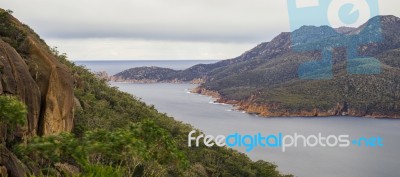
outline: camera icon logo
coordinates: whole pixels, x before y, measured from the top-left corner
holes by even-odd
[[[350,74],[379,74],[381,71],[381,65],[379,61],[373,57],[363,56],[359,56],[358,51],[360,45],[379,42],[382,40],[380,18],[371,18],[379,15],[379,8],[378,0],[287,0],[290,26],[292,33],[291,37],[292,49],[297,52],[317,51],[321,51],[322,58],[320,60],[305,62],[299,66],[298,73],[300,79],[309,79],[313,80],[324,79],[333,79],[333,49],[339,47],[345,47],[347,55],[347,72]],[[332,28],[345,27],[357,27],[368,21],[368,24],[349,34],[342,34],[337,32]],[[302,26],[304,25],[314,25],[319,27]]]

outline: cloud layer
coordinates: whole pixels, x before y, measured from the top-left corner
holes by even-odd
[[[101,58],[116,59],[160,59],[164,58],[185,59],[197,58],[212,59],[223,59],[233,57],[249,49],[259,43],[267,41],[283,31],[290,31],[286,0],[277,1],[273,0],[173,0],[73,0],[64,1],[44,0],[27,1],[23,0],[5,0],[0,2],[2,8],[13,10],[16,17],[30,26],[52,45],[57,45],[62,52],[66,52],[75,59],[97,59]],[[381,14],[391,14],[399,16],[396,0],[380,0]],[[112,43],[111,48],[106,48],[104,43]]]
[[[129,38],[196,41],[231,42],[258,42],[262,39],[271,38],[271,32],[275,34],[288,26],[286,18],[288,13],[283,11],[285,4],[266,0],[241,0],[237,1],[225,0],[128,0],[109,1],[101,0],[96,1],[90,0],[78,0],[58,1],[50,0],[28,1],[17,0],[7,2],[5,6],[14,10],[17,16],[28,22],[46,38]]]

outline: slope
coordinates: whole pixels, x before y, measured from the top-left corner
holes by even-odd
[[[208,81],[200,87],[219,92],[223,101],[236,102],[242,109],[268,116],[280,116],[284,115],[307,116],[348,115],[382,117],[399,117],[400,110],[399,99],[399,79],[395,77],[399,74],[399,59],[400,35],[399,31],[400,19],[393,16],[381,16],[371,20],[353,31],[354,34],[371,25],[371,21],[378,19],[381,21],[381,25],[383,40],[377,43],[366,44],[359,47],[360,56],[373,56],[381,62],[381,73],[370,75],[351,75],[346,72],[346,50],[342,47],[335,48],[333,54],[333,78],[326,80],[303,80],[298,77],[299,66],[303,63],[321,58],[321,52],[316,51],[300,52],[290,50],[291,45],[279,45],[275,40],[285,37],[285,41],[291,41],[290,35],[281,34],[270,43],[276,43],[279,49],[286,52],[282,54],[272,56],[265,52],[248,60],[214,70],[207,75]],[[305,26],[291,33],[294,35],[301,35],[303,45],[320,45],[329,41],[334,42],[343,34],[335,33],[333,29],[327,26],[319,27]],[[368,33],[367,37],[377,33],[373,31]],[[274,50],[270,47],[265,47],[265,51]],[[323,34],[319,36],[314,34]]]
[[[399,79],[395,76],[399,75],[400,24],[400,18],[393,16],[378,16],[371,19],[364,24],[357,28],[343,28],[336,29],[326,26],[304,26],[290,33],[286,32],[280,34],[269,42],[262,43],[238,57],[211,64],[202,64],[194,66],[182,71],[176,71],[165,74],[158,78],[157,82],[165,82],[178,81],[186,82],[202,80],[202,84],[195,92],[204,93],[208,92],[218,96],[220,102],[226,102],[235,104],[244,110],[265,116],[320,116],[343,115],[382,117],[400,117]],[[332,47],[332,73],[319,73],[327,68],[321,70],[301,69],[301,65],[307,62],[321,60],[322,54],[318,47]],[[346,58],[355,59],[355,52],[360,56],[367,56],[377,58],[379,62],[380,73],[367,75],[363,74],[349,74],[346,70],[352,70],[361,73],[375,67],[365,60],[350,60]],[[301,79],[300,71],[305,72],[310,76],[326,78],[321,80],[309,79]],[[136,73],[132,72],[126,78],[134,77]],[[159,69],[154,69],[152,73],[157,73]],[[368,41],[379,38],[379,41]]]
[[[283,176],[276,169],[276,165],[262,161],[253,162],[245,155],[231,149],[214,147],[210,148],[203,146],[196,148],[187,148],[187,134],[194,128],[175,120],[147,105],[134,96],[120,91],[116,88],[110,87],[105,80],[101,80],[84,68],[68,61],[65,54],[61,54],[54,48],[48,47],[42,39],[27,26],[22,24],[9,13],[0,9],[0,40],[1,76],[2,82],[0,95],[15,95],[28,107],[27,121],[28,127],[20,127],[16,130],[10,130],[6,136],[1,135],[0,175],[19,176],[35,175],[40,176],[215,176]],[[27,136],[17,136],[20,130],[25,134],[35,132]],[[0,123],[0,132],[3,132],[2,117]]]

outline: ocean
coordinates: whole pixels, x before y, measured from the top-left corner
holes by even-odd
[[[132,94],[141,99],[149,105],[154,105],[160,112],[164,112],[179,121],[190,124],[210,135],[227,135],[236,133],[253,135],[259,133],[268,135],[280,133],[291,135],[298,133],[306,136],[320,133],[324,135],[339,135],[346,134],[352,137],[383,137],[383,147],[363,147],[351,146],[346,148],[336,147],[292,147],[283,152],[279,148],[257,147],[248,152],[245,147],[234,147],[239,151],[246,154],[254,161],[263,160],[275,163],[280,171],[302,177],[353,177],[357,176],[370,177],[382,176],[389,177],[398,177],[400,173],[400,154],[398,150],[400,146],[399,136],[400,132],[400,121],[391,119],[378,119],[340,116],[311,118],[305,117],[290,117],[266,118],[237,111],[230,105],[214,103],[213,98],[197,94],[190,93],[189,90],[197,86],[193,84],[174,84],[166,83],[144,84],[118,83],[110,82],[110,86],[116,86],[121,90]],[[112,74],[131,67],[146,66],[156,66],[183,69],[199,63],[211,63],[216,61],[94,61],[89,62],[76,62],[84,65],[93,71],[106,71]]]

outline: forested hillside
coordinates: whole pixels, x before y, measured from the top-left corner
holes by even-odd
[[[266,116],[321,116],[344,115],[400,118],[400,82],[399,78],[400,72],[399,64],[400,60],[400,18],[393,16],[377,16],[357,28],[344,28],[335,29],[328,26],[317,27],[313,26],[304,26],[292,32],[283,32],[269,42],[262,43],[238,57],[211,64],[196,65],[185,70],[167,74],[157,80],[160,82],[175,81],[189,82],[193,80],[200,80],[204,83],[195,91],[199,93],[218,92],[219,101],[235,104],[240,108],[249,112]],[[302,64],[312,61],[321,61],[322,55],[320,48],[326,46],[331,46],[332,58],[329,62],[333,64],[332,71],[325,76],[317,72],[329,70],[329,68],[323,68],[319,70],[311,68],[301,68]],[[351,70],[360,72],[380,70],[380,73],[362,74],[354,74],[347,72]],[[362,58],[364,56],[377,58],[378,62],[370,62]],[[374,37],[379,35],[379,40],[368,42]],[[136,73],[130,73],[124,76],[128,79]],[[312,77],[303,77],[300,73],[307,73]],[[350,58],[355,52],[360,58]],[[374,27],[377,22],[379,28]],[[156,68],[151,72],[156,73]],[[319,77],[323,79],[314,79]]]
[[[110,87],[106,81],[98,78],[86,69],[69,62],[65,54],[61,54],[54,48],[48,47],[42,39],[27,26],[21,23],[11,15],[11,11],[0,10],[0,76],[1,80],[0,89],[0,153],[0,176],[27,176],[31,175],[40,176],[282,176],[276,169],[275,165],[268,162],[260,161],[254,162],[244,155],[234,150],[216,147],[210,148],[202,146],[197,148],[188,148],[187,143],[187,134],[194,128],[189,125],[183,124],[147,105],[134,96],[120,91],[116,88]]]

